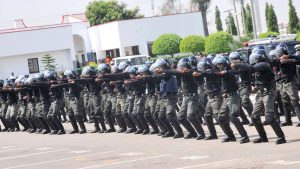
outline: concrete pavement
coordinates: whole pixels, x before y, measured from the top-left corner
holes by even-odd
[[[283,127],[288,143],[281,145],[275,145],[276,137],[270,126],[266,126],[266,130],[269,138],[269,143],[257,144],[252,143],[240,145],[238,141],[233,143],[221,143],[221,139],[224,135],[218,125],[217,127],[219,139],[211,141],[203,141],[179,139],[175,140],[170,138],[164,139],[155,135],[149,135],[119,134],[115,133],[107,134],[92,134],[90,133],[82,135],[64,135],[60,136],[29,134],[20,132],[16,133],[0,133],[0,169],[12,169],[16,168],[29,169],[91,169],[102,168],[106,169],[110,168],[133,169],[187,169],[191,168],[220,169],[242,169],[246,168],[257,169],[265,169],[300,168],[299,148],[300,146],[300,128],[293,126]],[[257,134],[254,127],[245,126],[252,140]],[[70,131],[71,127],[70,123],[65,123],[66,130]],[[93,128],[92,124],[88,124],[87,128],[91,131]],[[235,135],[237,132],[233,126],[233,128]],[[298,121],[294,116],[293,121]],[[236,135],[239,140],[240,135]],[[207,131],[206,125],[204,128]]]

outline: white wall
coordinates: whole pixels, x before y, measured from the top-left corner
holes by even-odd
[[[20,75],[29,74],[28,61],[29,58],[38,58],[39,66],[39,70],[43,72],[43,65],[41,61],[42,57],[46,54],[50,54],[55,60],[56,68],[57,66],[57,71],[63,71],[67,69],[71,69],[72,67],[69,61],[70,59],[70,51],[68,50],[62,50],[58,51],[53,51],[38,53],[21,55],[2,57],[0,57],[0,67],[1,69],[0,74],[0,78],[4,79],[10,77],[10,73],[13,72],[18,76]]]
[[[32,28],[15,32],[0,32],[0,46],[4,47],[0,49],[0,58],[2,57],[20,55],[25,55],[31,53],[39,53],[47,51],[70,50],[70,58],[67,62],[67,64],[72,64],[76,63],[72,31],[72,27],[69,25],[63,25],[61,26],[42,28]]]
[[[78,23],[71,23],[72,25],[72,33],[78,35],[79,35],[84,39],[85,47],[85,54],[92,51],[92,48],[90,38],[88,31],[89,23],[87,22],[80,22]],[[70,18],[72,18],[71,16]]]
[[[172,33],[177,34],[183,38],[189,35],[199,35],[204,36],[203,30],[201,13],[197,12],[194,13],[190,13],[175,15],[156,17],[147,18],[124,21],[118,21],[119,27],[119,31],[122,51],[120,56],[125,56],[124,48],[128,46],[132,46],[139,45],[140,54],[148,55],[147,42],[153,41],[161,35],[167,33]]]
[[[98,57],[102,58],[106,56],[101,52],[105,50],[115,49],[120,47],[120,40],[118,26],[118,22],[112,22],[110,23],[104,24],[96,26],[89,28],[89,32],[91,39],[92,47],[94,51],[96,51]]]
[[[141,54],[148,55],[147,42],[151,42],[161,35],[167,33],[173,33],[177,34],[182,37],[185,37],[189,35],[204,35],[203,31],[201,13],[195,12],[196,13],[191,13],[158,17],[154,17],[114,22],[96,26],[89,28],[89,33],[91,40],[93,50],[97,52],[98,57],[105,57],[101,51],[118,48],[120,48],[120,52],[121,56],[125,56],[125,47],[138,45]]]

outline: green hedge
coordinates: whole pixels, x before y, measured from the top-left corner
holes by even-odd
[[[197,54],[195,53],[199,52],[205,51],[205,41],[204,37],[199,36],[195,35],[192,35],[188,36],[183,39],[182,40],[180,44],[180,52],[183,53],[190,53]]]
[[[297,36],[296,40],[299,41],[300,41],[300,32],[297,32]]]
[[[280,34],[277,32],[266,32],[264,33],[259,34],[259,38],[267,38],[272,35],[275,35],[276,36]]]
[[[226,32],[218,32],[213,34],[212,34],[206,38],[205,43],[205,50],[206,54],[215,53],[217,54],[220,53],[230,52],[231,50],[231,46],[233,42],[233,36]]]
[[[153,44],[152,49],[154,55],[172,55],[176,53],[179,53],[180,49],[179,51],[180,42],[182,39],[179,35],[173,34],[163,34],[155,40]]]

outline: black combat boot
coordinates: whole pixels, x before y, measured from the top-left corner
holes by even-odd
[[[226,136],[222,141],[223,143],[230,142],[235,142],[236,140],[236,139],[230,126],[230,125],[229,121],[223,120],[221,120],[219,119],[220,126],[225,134]]]
[[[73,132],[72,130],[69,134],[72,134],[79,133],[78,126],[74,117],[69,117],[71,124],[73,128]]]
[[[81,130],[79,133],[80,134],[82,134],[87,133],[85,125],[83,121],[82,117],[76,117],[76,119],[78,123]]]
[[[109,133],[116,132],[114,125],[114,120],[112,116],[111,115],[107,117],[108,123],[110,128],[109,129],[105,131],[105,133]]]
[[[62,124],[62,123],[56,115],[55,118],[54,116],[52,120],[56,127],[57,127],[58,131],[55,133],[58,135],[66,134],[64,127]]]
[[[255,139],[254,139],[253,143],[259,143],[268,142],[268,140],[265,130],[263,126],[263,124],[262,124],[260,119],[256,119],[252,118],[252,122],[253,122],[256,129],[259,135],[259,137]]]
[[[93,119],[94,123],[94,127],[95,129],[90,133],[96,133],[100,132],[100,128],[98,119],[95,117]]]
[[[166,130],[167,131],[161,133],[157,135],[160,136],[160,134],[161,134],[162,138],[174,137],[175,136],[175,132],[174,132],[173,128],[169,122],[165,117],[161,117],[158,119],[162,122],[161,123]]]
[[[211,117],[206,117],[205,119],[210,135],[205,138],[205,140],[211,140],[218,139],[218,136],[217,136],[215,127],[213,122],[213,118]]]
[[[116,133],[124,133],[127,129],[127,128],[124,118],[120,115],[116,117],[116,120],[118,124],[120,129],[116,131],[118,132]]]
[[[230,116],[230,120],[235,126],[241,136],[240,144],[242,144],[250,142],[248,135],[242,124],[237,117],[233,116]]]
[[[270,124],[278,138],[276,141],[276,144],[282,144],[286,143],[285,136],[279,124],[274,120],[273,119],[270,123]]]
[[[8,123],[6,119],[4,117],[0,117],[1,121],[4,126],[4,130],[3,128],[2,131],[7,131],[8,129],[9,128],[7,123]]]
[[[201,121],[196,120],[198,119],[190,118],[192,119],[189,119],[191,123],[197,132],[198,136],[197,134],[196,140],[201,140],[205,139],[205,134],[200,122]]]
[[[183,138],[187,139],[196,138],[197,136],[197,134],[195,130],[187,119],[183,119],[179,120],[179,121],[189,133]]]
[[[149,124],[153,130],[150,134],[158,134],[159,132],[158,126],[155,122],[152,117],[147,117],[147,120]]]
[[[177,120],[171,120],[171,122],[170,122],[176,131],[178,133],[174,135],[173,138],[175,139],[179,138],[183,138],[184,136],[184,134],[181,127],[180,126],[180,125]]]
[[[150,133],[150,130],[148,124],[143,115],[138,115],[139,120],[143,128],[143,132],[142,135],[146,135]]]

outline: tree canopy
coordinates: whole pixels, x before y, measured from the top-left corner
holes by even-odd
[[[246,29],[246,34],[248,34],[253,33],[253,29],[252,16],[251,9],[249,4],[247,4],[246,9],[246,14],[245,18],[246,20],[245,19]]]
[[[273,5],[270,5],[268,10],[270,10],[266,13],[268,14],[267,27],[269,32],[279,32],[277,17],[275,12],[274,9]]]
[[[180,52],[185,53],[191,53],[196,54],[197,52],[201,52],[205,51],[205,38],[197,35],[190,35],[181,40],[180,45]]]
[[[178,53],[179,53],[180,49],[179,51],[180,42],[182,39],[179,35],[175,34],[163,34],[154,41],[152,48],[153,54],[158,55],[172,55]]]
[[[207,54],[214,53],[219,54],[217,53],[222,53],[229,52],[232,50],[231,46],[233,42],[233,36],[226,32],[218,32],[213,34],[212,34],[206,38],[205,43],[205,51]]]
[[[215,22],[217,31],[223,31],[222,22],[220,16],[220,12],[218,8],[218,6],[216,6],[215,11]]]
[[[89,3],[86,10],[86,15],[91,25],[91,26],[105,23],[118,20],[123,20],[130,19],[141,18],[144,16],[140,14],[139,13],[139,8],[137,7],[133,9],[128,9],[126,8],[126,4],[122,3],[118,3],[116,0],[112,0],[108,1],[100,0],[102,1],[94,1]]]
[[[299,19],[294,5],[293,4],[292,0],[289,0],[288,7],[289,5],[289,18],[288,29],[290,33],[297,33],[297,32],[299,29]]]
[[[230,12],[229,15],[227,19],[227,32],[233,35],[237,35],[238,33],[237,32],[237,28],[234,21],[234,20],[233,16]]]

